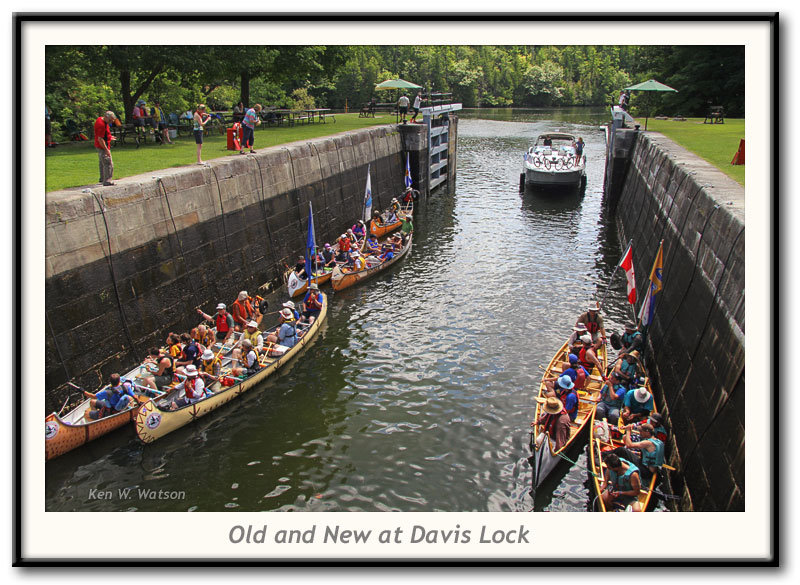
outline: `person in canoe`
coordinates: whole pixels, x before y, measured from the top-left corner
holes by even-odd
[[[591,373],[593,368],[597,368],[597,370],[605,382],[605,374],[601,363],[596,354],[593,344],[592,337],[588,333],[583,335],[580,339],[582,346],[578,354],[579,362]]]
[[[337,242],[339,253],[336,259],[339,262],[345,262],[349,260],[350,255],[351,241],[347,235],[348,234],[343,234],[338,238]]]
[[[396,198],[392,198],[390,206],[390,212],[396,217],[400,214],[401,210],[401,207],[399,202]]]
[[[626,425],[635,422],[646,420],[654,409],[654,401],[650,392],[645,388],[646,380],[642,378],[641,386],[627,391],[623,399],[623,405],[620,416],[621,423]]]
[[[620,384],[614,372],[609,374],[606,382],[601,389],[600,395],[596,410],[595,417],[598,420],[606,419],[611,425],[617,425],[619,420],[624,398],[626,394],[626,388]]]
[[[204,379],[199,376],[198,370],[195,366],[191,365],[185,368],[186,378],[184,382],[184,389],[183,396],[173,400],[170,405],[170,410],[175,410],[178,408],[189,405],[198,401],[206,396]]]
[[[292,313],[296,321],[299,320],[300,316],[299,312],[296,309],[295,303],[290,300],[285,302],[282,305],[283,308],[289,308]]]
[[[380,254],[380,245],[376,236],[374,235],[369,235],[371,236],[367,239],[365,252],[370,255],[376,254]]]
[[[113,373],[109,378],[108,387],[95,394],[84,391],[84,395],[90,399],[90,408],[86,409],[84,417],[88,420],[97,420],[105,416],[123,411],[134,403],[138,402],[133,390],[133,383],[127,380],[123,380],[118,373]]]
[[[620,383],[629,389],[633,381],[637,379],[639,375],[639,367],[638,363],[639,357],[639,352],[635,350],[630,353],[625,355],[622,359],[618,359],[617,363],[613,371]]]
[[[579,362],[579,357],[575,354],[571,353],[568,355],[569,367],[564,370],[563,374],[568,375],[575,384],[575,390],[584,390],[586,383],[589,373]]]
[[[162,354],[156,347],[151,347],[148,351],[148,356],[145,358],[144,363],[153,375],[145,378],[143,384],[149,387],[160,390],[169,385],[173,382],[174,372],[174,358],[166,354]]]
[[[624,332],[621,336],[617,333],[611,334],[611,341],[612,347],[619,350],[618,357],[622,357],[634,351],[640,350],[643,343],[643,336],[634,322],[626,322]]]
[[[575,384],[568,375],[562,374],[556,381],[555,386],[551,381],[551,386],[546,390],[546,395],[555,397],[559,399],[563,405],[569,417],[570,421],[575,421],[578,413],[578,409],[579,401],[578,396],[575,390]]]
[[[304,256],[300,256],[294,268],[294,271],[297,277],[301,281],[305,280],[309,277],[306,271],[305,258]]]
[[[390,244],[384,243],[382,247],[382,251],[378,259],[382,262],[386,262],[392,260],[394,256],[393,248]]]
[[[225,346],[234,331],[234,322],[232,317],[227,311],[227,306],[223,303],[219,303],[216,308],[217,312],[216,316],[212,317],[198,308],[197,311],[205,320],[214,321],[216,329],[216,340]]]
[[[214,335],[203,323],[192,329],[191,334],[192,339],[196,342],[201,350],[212,348],[215,342]]]
[[[595,301],[591,301],[586,311],[579,316],[576,325],[581,322],[585,325],[588,332],[592,337],[595,347],[599,347],[599,343],[606,343],[606,333],[604,327],[603,317],[600,315],[599,304]]]
[[[170,332],[167,337],[166,342],[167,353],[173,358],[175,359],[179,358],[183,348],[182,348],[180,336],[176,333]]]
[[[664,443],[656,437],[654,427],[647,422],[638,426],[639,441],[633,441],[630,433],[626,433],[624,439],[624,447],[618,447],[613,451],[618,457],[628,460],[639,468],[641,473],[641,479],[648,484],[653,474],[659,475],[665,461],[664,450]]]
[[[232,375],[237,377],[246,376],[250,376],[258,372],[261,368],[257,351],[252,342],[248,339],[244,339],[241,343],[242,347],[241,353],[236,355],[244,355],[240,362],[240,366],[231,368]],[[238,349],[233,351],[235,352],[239,350]]]
[[[581,337],[588,332],[584,323],[577,323],[572,329],[572,333],[568,341],[568,347],[573,348],[577,345],[579,350],[582,345],[580,342]]]
[[[303,303],[304,312],[302,317],[299,322],[304,322],[310,325],[313,324],[318,317],[323,307],[324,297],[320,291],[318,286],[316,283],[312,283],[304,298]]]
[[[232,305],[231,310],[231,315],[234,321],[235,331],[244,331],[247,325],[247,322],[254,319],[258,320],[257,312],[247,292],[248,291],[241,291]]]
[[[279,318],[279,326],[271,333],[267,337],[267,342],[272,345],[277,344],[287,347],[293,347],[297,342],[298,337],[296,327],[296,320],[292,310],[288,308],[284,308],[280,313]]]
[[[616,507],[623,509],[630,505],[634,513],[642,510],[637,498],[641,490],[641,484],[639,470],[635,465],[613,453],[607,453],[604,458],[605,465],[604,476],[604,487],[601,493],[606,509],[610,510]]]
[[[235,348],[232,353],[232,359],[238,363],[241,363],[246,360],[242,359],[244,353],[245,341],[250,341],[250,346],[257,354],[263,351],[263,336],[261,332],[258,328],[258,323],[252,319],[246,325],[245,330],[242,335],[242,348]]]
[[[181,353],[174,361],[177,373],[183,373],[183,370],[189,365],[197,366],[200,360],[200,348],[187,332],[181,335],[182,349]]]
[[[323,248],[321,252],[322,264],[325,269],[331,269],[335,268],[336,264],[335,254],[332,247],[329,243],[326,243]]]
[[[558,450],[564,446],[569,439],[570,433],[570,419],[560,400],[554,397],[543,398],[537,397],[537,402],[543,404],[539,418],[531,423],[532,427],[540,425],[542,430],[536,439],[537,446],[541,446],[546,434],[554,443],[554,450]]]
[[[413,226],[412,222],[410,218],[406,216],[404,216],[401,221],[402,221],[401,228],[401,234],[403,234],[405,240],[413,231]]]
[[[219,378],[221,371],[221,361],[214,353],[211,349],[205,349],[201,357],[200,365],[198,367],[199,374],[206,379],[215,380]]]
[[[365,237],[365,233],[363,225],[359,222],[351,226],[353,227],[349,230],[355,237],[355,242],[361,241]]]
[[[347,265],[347,271],[358,271],[363,270],[366,266],[365,260],[363,256],[356,250],[352,250],[350,254],[350,261]]]

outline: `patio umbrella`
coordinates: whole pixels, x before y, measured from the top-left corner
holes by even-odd
[[[656,91],[665,92],[676,92],[679,91],[655,80],[651,79],[644,82],[624,88],[627,91],[643,91],[652,92]],[[646,113],[646,118],[645,131],[647,128],[647,123],[649,116],[649,107]]]
[[[422,89],[422,86],[417,85],[402,79],[392,79],[380,83],[376,85],[375,90],[389,89]]]

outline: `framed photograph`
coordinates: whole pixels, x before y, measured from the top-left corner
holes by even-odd
[[[14,557],[15,566],[118,564],[264,565],[401,564],[560,566],[575,565],[778,566],[779,507],[777,479],[780,400],[765,370],[777,348],[778,14],[468,14],[256,14],[254,18],[189,13],[108,15],[20,13],[14,16],[15,180],[14,299]],[[599,534],[639,535],[638,553],[596,545]],[[745,218],[755,235],[745,245]]]

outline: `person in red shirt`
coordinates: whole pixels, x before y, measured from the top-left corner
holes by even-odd
[[[102,184],[107,186],[116,184],[111,181],[113,174],[113,162],[110,148],[112,139],[111,130],[111,126],[116,118],[114,112],[110,111],[106,111],[103,115],[97,118],[94,124],[94,145],[97,150],[99,159],[100,181]]]

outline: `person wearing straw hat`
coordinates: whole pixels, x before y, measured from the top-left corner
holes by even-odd
[[[286,347],[293,347],[297,342],[298,337],[295,324],[296,322],[295,316],[292,310],[287,307],[281,310],[279,314],[279,326],[271,333],[267,337],[268,344],[279,344]]]
[[[646,389],[647,379],[642,378],[638,387],[628,390],[623,399],[623,407],[621,411],[620,418],[622,424],[628,424],[647,419],[649,415],[654,409],[654,401],[650,392]]]
[[[638,377],[639,371],[639,352],[634,350],[630,353],[626,354],[620,359],[618,358],[615,368],[613,370],[621,384],[629,388],[632,382]]]
[[[202,376],[201,378],[195,365],[190,365],[185,368],[186,378],[184,382],[184,396],[172,401],[170,408],[172,410],[195,403],[205,396],[205,386]]]
[[[201,361],[198,369],[201,375],[205,378],[215,379],[219,378],[221,371],[221,362],[211,349],[205,349],[201,356]]]
[[[605,333],[603,318],[600,314],[599,302],[595,301],[590,301],[586,311],[579,316],[576,324],[583,323],[586,327],[587,331],[591,334],[593,343],[597,347],[601,343],[605,343],[606,339],[606,331]]]
[[[241,363],[243,352],[245,356],[248,356],[245,347],[253,349],[258,355],[263,349],[263,337],[260,330],[258,328],[258,323],[254,320],[252,320],[247,322],[241,337],[242,342],[241,344],[242,348],[235,348],[232,353],[233,360],[237,363]],[[249,346],[245,344],[245,341],[249,342]]]
[[[554,450],[558,450],[566,444],[569,439],[570,433],[570,419],[561,401],[557,398],[551,396],[546,398],[538,397],[536,399],[538,403],[542,404],[541,413],[539,417],[530,426],[540,425],[541,431],[536,440],[537,447],[541,445],[547,434],[554,443]]]
[[[237,377],[246,376],[250,376],[258,372],[261,367],[256,349],[253,344],[248,338],[241,341],[242,350],[237,354],[240,358],[243,353],[245,358],[240,362],[241,366],[232,368],[231,371],[233,375]]]

